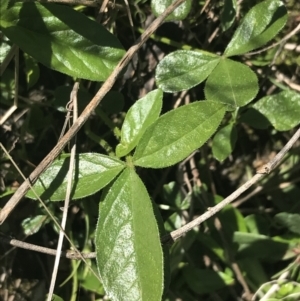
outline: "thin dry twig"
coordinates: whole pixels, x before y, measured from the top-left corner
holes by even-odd
[[[263,177],[271,172],[282,160],[284,156],[293,145],[300,137],[300,127],[293,136],[276,156],[266,164],[259,170],[255,171],[258,172],[249,180],[234,192],[222,201],[215,206],[211,208],[206,212],[197,218],[180,228],[163,237],[162,238],[162,242],[170,242],[170,239],[174,241],[195,227],[199,225],[214,215],[237,198],[239,196],[257,182]]]
[[[61,152],[66,145],[74,136],[88,119],[104,97],[113,86],[121,72],[127,65],[134,55],[151,35],[163,22],[168,15],[173,12],[174,9],[186,0],[176,0],[157,18],[151,24],[140,37],[134,45],[129,49],[108,78],[104,83],[76,121],[69,130],[59,141],[53,149],[35,169],[30,175],[27,180],[22,183],[22,184],[6,204],[0,212],[0,224],[3,223],[14,208],[29,189],[31,185],[35,182],[40,175],[54,160]]]
[[[57,252],[57,250],[36,245],[28,243],[18,240],[11,238],[5,237],[4,235],[0,235],[0,241],[3,243],[9,244],[9,245],[20,248],[33,251],[42,253],[54,256],[56,256]],[[85,253],[75,252],[72,250],[70,250],[66,252],[61,252],[60,256],[62,257],[66,257],[66,258],[79,260],[83,258],[85,259],[89,259],[97,257],[95,252]]]
[[[71,196],[73,180],[73,176],[75,167],[76,145],[76,141],[74,141],[71,151],[69,167],[68,176],[66,195],[64,203],[63,214],[61,224],[61,229],[59,233],[59,237],[57,247],[57,251],[53,269],[49,290],[47,298],[47,301],[51,301],[53,294],[59,266],[60,259],[61,255],[65,229],[67,220],[68,212]],[[71,92],[70,98],[70,102],[73,108],[73,123],[77,121],[78,115],[77,95],[79,87],[79,82],[75,82],[75,83]]]

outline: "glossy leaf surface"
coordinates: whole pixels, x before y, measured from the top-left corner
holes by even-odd
[[[149,93],[144,97],[139,100],[129,109],[127,113],[121,129],[121,140],[119,144],[116,149],[116,153],[119,158],[126,155],[135,147],[147,128],[159,117],[162,105],[162,100],[163,94],[162,90],[158,89]]]
[[[233,123],[231,123],[226,126],[220,129],[216,134],[213,139],[213,143],[212,150],[214,156],[217,160],[222,161],[226,159],[232,152],[235,146],[235,145],[237,138],[237,134],[236,129]]]
[[[80,154],[76,156],[75,171],[73,174],[73,185],[71,197],[74,199],[82,198],[98,191],[107,185],[112,180],[116,177],[125,166],[123,162],[117,159],[95,153],[86,153],[84,154]],[[57,201],[64,200],[66,195],[67,179],[67,175],[69,167],[69,157],[61,156],[61,158],[55,160],[52,164],[39,178],[33,187],[37,193],[43,200],[48,199],[52,201]],[[36,199],[35,194],[31,191],[29,191],[26,196],[30,198]]]
[[[133,156],[134,164],[143,167],[160,168],[169,166],[177,163],[185,158],[195,150],[200,147],[213,135],[220,123],[226,110],[222,104],[210,101],[200,101],[184,106],[180,107],[163,115],[147,129],[140,141]]]
[[[287,11],[282,1],[276,0],[265,0],[253,7],[246,15],[237,29],[232,39],[228,45],[224,53],[227,57],[235,55],[243,54],[264,45],[276,36],[276,35],[284,26],[287,20]]]
[[[166,19],[166,21],[175,20],[182,20],[186,18],[191,9],[192,0],[186,0],[186,1],[177,7]],[[174,1],[175,0],[152,0],[151,3],[151,7],[154,15],[156,16],[160,16]]]
[[[161,60],[156,69],[156,81],[159,88],[166,92],[176,92],[189,89],[197,85],[205,80],[216,66],[218,64],[220,57],[207,52],[180,50],[173,52]]]
[[[75,77],[98,81],[104,81],[110,74],[124,54],[124,51],[119,41],[109,32],[99,24],[91,20],[82,14],[69,7],[55,4],[25,3],[17,3],[11,8],[5,11],[1,16],[2,20],[0,24],[5,35],[27,53],[46,66],[50,68]]]
[[[265,116],[274,127],[276,129],[280,131],[286,131],[292,129],[300,123],[300,94],[290,90],[287,90],[274,95],[264,97],[254,104],[253,107],[255,109]]]
[[[152,301],[161,300],[163,288],[163,254],[160,240],[159,233],[150,198],[144,185],[133,169],[128,167],[122,173],[116,180],[106,193],[102,202],[100,202],[99,213],[99,218],[96,230],[96,247],[98,267],[106,292],[113,301],[143,300]]]
[[[204,91],[205,93],[206,99],[215,101],[223,103],[229,105],[226,107],[230,110],[243,106],[249,103],[256,95],[258,91],[258,81],[256,76],[254,72],[247,66],[238,62],[233,61],[228,59],[222,59],[211,75],[209,77],[206,82]]]

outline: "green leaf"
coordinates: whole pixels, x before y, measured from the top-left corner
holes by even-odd
[[[245,113],[243,113],[239,119],[239,122],[243,122],[246,123],[252,127],[258,129],[266,129],[271,125],[267,118],[262,114],[258,111],[251,107],[248,109],[247,109]]]
[[[117,146],[116,151],[117,156],[120,157],[127,155],[137,144],[147,128],[159,117],[162,105],[162,101],[163,93],[159,88],[149,93],[145,96],[137,101],[128,111],[125,118],[121,131],[121,140],[119,145]]]
[[[125,166],[123,162],[118,159],[95,153],[78,154],[76,157],[75,169],[73,175],[72,199],[78,199],[92,194],[100,190],[116,177]],[[67,176],[69,168],[69,155],[65,155],[54,161],[51,165],[38,179],[34,186],[36,193],[44,200],[49,199],[52,201],[57,201],[64,200],[66,195],[67,180]],[[35,195],[32,191],[29,191],[26,196],[33,199],[37,199]]]
[[[232,39],[228,45],[224,53],[227,57],[236,55],[243,54],[264,45],[276,36],[279,31],[283,28],[287,20],[287,11],[282,1],[276,0],[266,0],[254,6],[246,15],[237,29]]]
[[[274,95],[267,96],[262,98],[253,105],[254,110],[255,109],[265,116],[274,127],[276,129],[279,131],[286,131],[292,129],[300,123],[300,94],[291,90],[287,90]]]
[[[238,107],[241,107],[249,103],[256,95],[258,91],[258,81],[256,76],[254,72],[247,66],[241,63],[233,61],[229,59],[222,59],[218,65],[207,79],[204,92],[205,92],[206,99],[215,101],[223,103],[228,105],[228,110],[232,110]]]
[[[274,217],[275,221],[281,224],[290,230],[290,231],[300,235],[300,227],[299,229],[300,221],[300,215],[295,213],[289,213],[283,212],[278,214]]]
[[[124,54],[124,51],[119,41],[109,32],[103,27],[70,7],[53,4],[27,3],[17,3],[12,8],[5,10],[1,17],[2,19],[1,25],[4,33],[7,37],[34,58],[46,66],[50,68],[69,75],[75,77],[98,81],[103,81],[108,77]]]
[[[237,132],[234,123],[231,123],[226,126],[220,129],[216,134],[213,139],[213,143],[212,150],[214,156],[217,160],[222,161],[226,159],[232,152],[235,146],[235,145],[237,138]]]
[[[220,59],[220,57],[210,53],[202,51],[197,51],[178,50],[168,55],[161,60],[156,69],[156,80],[158,87],[162,89],[165,92],[176,92],[189,89],[197,85],[205,80],[217,65]]]
[[[268,260],[270,261],[283,259],[285,255],[289,248],[289,244],[287,243],[276,241],[264,235],[250,233],[240,232],[235,232],[234,235],[233,241],[241,245],[237,254],[237,259],[246,258],[258,258]]]
[[[163,115],[147,129],[140,141],[133,156],[134,164],[142,167],[161,168],[169,166],[177,163],[185,158],[195,150],[200,147],[213,135],[220,123],[224,115],[225,111],[223,104],[207,101],[199,101],[178,108]]]
[[[191,10],[192,0],[186,0],[186,1],[177,7],[166,19],[166,21],[170,21],[181,20],[185,19]],[[156,17],[160,16],[175,0],[152,0],[151,2],[151,6],[153,13]]]
[[[38,232],[43,225],[46,220],[47,220],[47,216],[45,215],[36,215],[35,217],[31,218],[27,218],[23,220],[21,224],[23,229],[24,234],[27,236],[32,235]]]
[[[221,14],[221,22],[222,30],[225,31],[230,28],[230,27],[233,23],[236,17],[237,5],[237,1],[235,0],[225,0],[224,3],[224,7]]]
[[[126,168],[106,193],[104,200],[100,202],[99,213],[99,218],[96,230],[96,237],[95,241],[98,267],[106,292],[113,301],[143,300],[152,301],[156,301],[161,300],[163,288],[163,254],[157,225],[150,198],[144,185],[133,169]]]
[[[0,3],[0,10],[1,14],[8,8],[10,1],[11,0],[1,0]],[[1,21],[0,19],[0,23],[1,25]],[[1,18],[2,20],[2,15]]]
[[[219,289],[223,288],[230,285],[234,284],[235,280],[230,276],[222,272],[218,272],[206,269],[200,269],[188,266],[183,269],[183,274],[187,284],[193,291],[199,294],[205,294],[215,292]]]

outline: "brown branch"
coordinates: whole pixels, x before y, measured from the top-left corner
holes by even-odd
[[[163,22],[168,15],[173,12],[174,9],[186,0],[177,0],[172,4],[157,18],[151,24],[140,37],[137,41],[126,53],[108,78],[104,83],[76,121],[66,134],[61,138],[57,144],[52,150],[36,168],[30,175],[26,181],[25,180],[15,193],[6,204],[0,212],[0,224],[2,224],[14,208],[29,189],[31,184],[35,183],[35,182],[40,175],[55,159],[59,155],[63,149],[85,123],[99,104],[103,98],[113,86],[121,72],[127,65],[137,51],[153,33]]]

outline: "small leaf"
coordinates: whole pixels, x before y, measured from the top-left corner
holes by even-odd
[[[145,96],[136,102],[129,110],[126,115],[121,131],[121,140],[119,144],[116,149],[116,153],[119,158],[126,155],[135,147],[147,128],[159,117],[162,105],[162,99],[163,95],[162,90],[158,89],[149,93]]]
[[[103,283],[106,292],[113,301],[143,300],[152,301],[156,301],[161,300],[163,288],[163,254],[157,225],[150,198],[144,185],[133,169],[126,168],[106,193],[104,200],[100,202],[99,213],[99,218],[96,230],[95,241],[97,255],[96,255],[98,267]]]
[[[161,60],[156,69],[156,80],[158,87],[162,89],[165,92],[176,92],[189,89],[199,84],[205,80],[216,66],[218,64],[220,57],[210,53],[202,51],[197,51],[178,50],[168,55]]]
[[[32,218],[27,218],[23,220],[21,224],[23,229],[24,234],[27,236],[32,235],[38,232],[41,227],[44,223],[46,221],[47,217],[46,215],[38,215]]]
[[[98,191],[104,187],[112,180],[116,177],[125,166],[123,162],[117,159],[95,153],[87,153],[83,154],[80,154],[76,156],[75,170],[73,174],[72,200],[82,198]],[[64,200],[66,195],[67,180],[67,176],[69,168],[69,155],[65,155],[54,161],[50,167],[40,176],[34,186],[35,191],[43,200],[48,199],[52,201],[57,201]],[[33,199],[37,199],[35,195],[32,191],[29,191],[26,196]]]
[[[69,75],[75,77],[98,81],[103,81],[108,77],[124,54],[122,47],[118,40],[114,36],[98,23],[91,20],[81,13],[76,11],[70,7],[54,4],[26,3],[16,3],[12,8],[5,10],[1,17],[2,20],[1,24],[4,34],[12,41],[34,58],[46,66],[50,68]]]
[[[1,12],[5,11],[8,7],[10,3],[11,0],[1,0],[0,5],[0,12]]]
[[[237,29],[232,39],[228,45],[224,53],[227,57],[236,55],[243,54],[264,45],[276,36],[279,31],[283,28],[287,20],[287,11],[282,1],[276,0],[266,0],[254,6],[246,15]]]
[[[280,131],[286,131],[292,129],[300,123],[300,94],[290,90],[286,90],[274,95],[267,96],[262,98],[253,105],[254,110],[255,109],[265,116],[274,127],[276,129]]]
[[[232,152],[235,146],[235,145],[237,138],[237,132],[234,123],[231,123],[219,130],[216,134],[213,139],[213,143],[212,150],[214,156],[217,160],[222,161],[226,159]]]
[[[290,230],[290,231],[300,235],[300,227],[299,229],[300,221],[300,214],[283,212],[278,214],[274,217],[275,221],[276,221],[284,226]]]
[[[165,20],[168,21],[182,20],[186,18],[186,17],[189,13],[191,9],[192,0],[186,0],[186,1],[177,7]],[[153,13],[156,17],[160,16],[174,1],[175,0],[152,0],[151,2],[151,6]]]
[[[222,30],[225,31],[230,28],[230,27],[233,23],[236,17],[237,5],[237,1],[235,0],[225,0],[224,3],[224,7],[221,14],[221,22]]]
[[[133,156],[134,164],[138,166],[156,168],[163,168],[177,163],[185,158],[195,150],[203,145],[212,135],[216,130],[224,116],[225,110],[223,105],[219,103],[208,101],[201,101],[180,107],[163,115],[147,129],[140,141]]]
[[[205,86],[205,93],[206,99],[215,101],[223,103],[228,105],[228,110],[233,110],[237,108],[237,107],[241,107],[249,103],[256,95],[258,91],[258,83],[257,78],[254,72],[247,66],[241,63],[237,62],[227,59],[222,59],[218,65],[211,74],[207,80]]]

